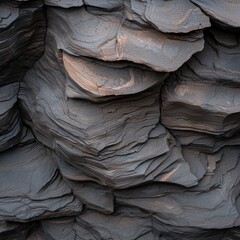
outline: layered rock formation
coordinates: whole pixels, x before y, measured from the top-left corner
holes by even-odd
[[[240,50],[239,15],[240,1],[167,0],[61,0],[29,1],[11,0],[0,3],[0,93],[0,202],[0,239],[43,240],[161,240],[189,239],[233,240],[240,239],[240,170]]]

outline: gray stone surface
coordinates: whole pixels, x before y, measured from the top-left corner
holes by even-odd
[[[125,60],[146,65],[157,71],[169,72],[177,69],[195,53],[202,50],[204,42],[201,30],[190,33],[186,35],[180,35],[176,36],[169,34],[165,34],[152,28],[146,28],[142,29],[137,26],[132,26],[124,22],[123,12],[120,11],[107,13],[102,10],[88,12],[86,8],[63,9],[55,8],[49,8],[48,13],[49,25],[49,34],[53,35],[57,43],[58,48],[63,50],[70,54],[79,56],[79,55],[92,57],[107,61],[116,61]]]
[[[127,97],[97,104],[79,99],[65,98],[65,90],[66,78],[64,74],[64,68],[57,64],[60,60],[56,59],[53,49],[50,44],[41,60],[25,76],[19,95],[20,103],[26,117],[30,119],[29,124],[33,127],[35,136],[45,145],[55,150],[65,163],[75,167],[74,171],[82,172],[80,178],[97,182],[110,187],[123,188],[150,181],[169,182],[190,186],[197,184],[197,178],[191,173],[188,165],[184,160],[181,153],[181,148],[163,126],[159,123],[159,85],[144,92]],[[111,78],[115,77],[115,72],[105,68],[105,72]],[[64,173],[67,166],[60,164],[60,168]],[[70,173],[68,178],[74,178],[74,173]],[[48,72],[48,67],[53,68],[54,72]],[[37,108],[32,108],[30,104],[34,104]],[[38,109],[43,109],[40,116]],[[46,62],[49,63],[46,69]],[[136,74],[140,71],[136,69]],[[62,129],[58,128],[62,124]],[[183,176],[179,173],[183,171]],[[162,76],[159,81],[162,82]],[[41,91],[36,90],[41,88]]]
[[[25,136],[21,139],[21,143],[12,150],[8,150],[0,153],[1,164],[2,166],[0,170],[0,192],[5,194],[0,196],[0,214],[1,218],[10,221],[26,222],[27,221],[50,217],[57,217],[63,215],[75,215],[81,212],[82,204],[74,197],[70,188],[63,180],[56,167],[51,152],[40,145],[36,143],[32,137],[30,132],[26,132]]]
[[[240,48],[238,43],[239,37],[238,33],[225,32],[218,29],[212,29],[206,36],[206,42],[204,50],[200,54],[196,54],[188,63],[179,70],[175,76],[170,77],[170,81],[168,81],[164,88],[162,98],[162,122],[167,127],[178,130],[189,130],[217,135],[231,136],[239,132],[240,127],[239,123],[240,103],[239,76],[239,70]]]
[[[230,27],[235,27],[239,28],[240,26],[240,18],[239,14],[240,8],[240,2],[237,0],[210,0],[212,1],[204,0],[190,0],[197,5],[208,15],[215,20],[219,21],[219,22],[227,25]]]
[[[0,240],[182,240],[240,240],[240,65],[239,0],[206,1],[202,0],[33,0],[1,0],[0,6]]]

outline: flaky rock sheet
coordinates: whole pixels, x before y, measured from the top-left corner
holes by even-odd
[[[11,0],[2,0],[0,6],[0,240],[7,240],[211,240],[240,240],[240,44],[240,1],[168,0]]]

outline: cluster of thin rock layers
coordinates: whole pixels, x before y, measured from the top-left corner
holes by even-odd
[[[240,0],[53,0],[1,0],[0,5],[0,206],[0,240],[7,240],[203,240],[240,240],[240,32]]]

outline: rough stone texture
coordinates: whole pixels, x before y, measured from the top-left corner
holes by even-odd
[[[240,17],[239,13],[240,9],[240,4],[239,0],[210,0],[212,1],[204,0],[190,0],[197,5],[208,15],[215,20],[216,20],[223,24],[228,25],[228,27],[235,27],[239,28],[240,26]]]
[[[168,240],[240,240],[240,64],[240,17],[240,1],[234,0],[204,1],[200,0],[46,0],[5,0],[0,3],[0,216],[0,240]]]

